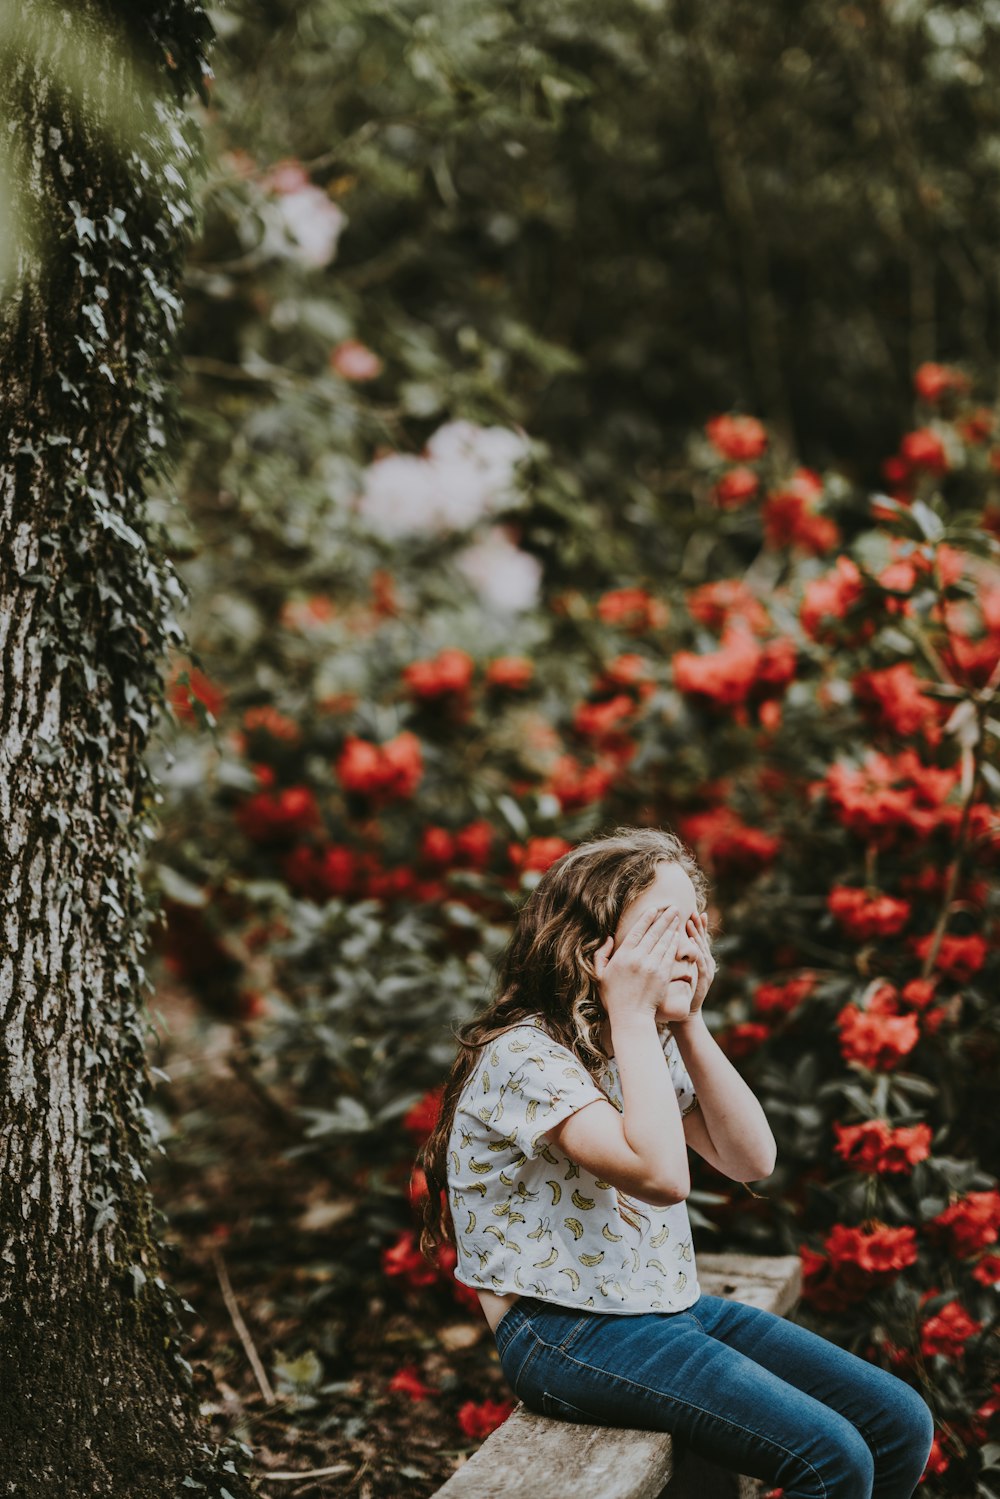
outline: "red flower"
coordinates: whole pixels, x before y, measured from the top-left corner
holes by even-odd
[[[925,1224],[925,1232],[932,1238],[943,1240],[951,1254],[959,1258],[965,1258],[997,1240],[1000,1229],[1000,1191],[991,1189],[966,1193]]]
[[[822,481],[815,471],[801,467],[796,469],[786,488],[769,494],[762,509],[762,516],[766,546],[774,549],[796,545],[813,554],[820,555],[832,549],[840,541],[840,533],[834,521],[818,512],[817,506],[822,494]]]
[[[456,648],[444,648],[432,659],[414,662],[404,668],[402,675],[404,681],[414,696],[425,701],[432,700],[451,694],[465,694],[469,688],[475,668],[474,660],[467,652]]]
[[[608,792],[613,784],[614,773],[611,768],[601,765],[583,766],[572,755],[566,754],[558,758],[543,788],[557,797],[564,812],[600,801]]]
[[[460,866],[483,870],[489,863],[496,835],[496,831],[490,822],[484,819],[476,819],[457,831],[454,837],[456,862]]]
[[[438,1270],[420,1253],[412,1230],[404,1230],[398,1237],[393,1245],[384,1249],[381,1256],[381,1264],[384,1275],[401,1278],[410,1289],[417,1289],[433,1285],[439,1278]]]
[[[929,1475],[938,1476],[944,1473],[950,1465],[950,1458],[946,1455],[943,1444],[944,1440],[943,1434],[935,1431],[930,1452],[921,1481]]]
[[[479,1403],[467,1401],[457,1411],[457,1421],[463,1433],[470,1439],[483,1439],[504,1422],[514,1409],[514,1401],[493,1402],[487,1399]]]
[[[871,1013],[848,1003],[837,1016],[842,1056],[847,1063],[857,1063],[871,1070],[890,1071],[913,1049],[919,1039],[919,1023],[915,1015],[896,1016]]]
[[[888,937],[898,934],[906,924],[911,913],[910,903],[884,894],[871,895],[864,889],[835,885],[827,896],[827,906],[847,935],[858,942],[878,937]]]
[[[946,450],[943,442],[938,435],[928,428],[920,428],[904,435],[899,446],[899,455],[911,470],[923,470],[930,473],[941,474],[948,470],[949,464]]]
[[[944,1304],[937,1313],[922,1323],[920,1345],[924,1357],[939,1355],[955,1360],[960,1359],[964,1353],[967,1340],[982,1329],[983,1324],[973,1319],[959,1301],[953,1300]]]
[[[501,687],[510,690],[523,690],[533,678],[535,669],[533,663],[525,657],[508,656],[496,658],[487,665],[484,676],[485,683],[490,686]]]
[[[892,1228],[876,1221],[869,1231],[836,1223],[824,1243],[826,1255],[819,1254],[803,1244],[798,1247],[803,1269],[803,1298],[823,1311],[838,1312],[863,1299],[870,1290],[888,1285],[902,1269],[916,1262],[918,1253],[914,1228],[910,1227]]]
[[[652,597],[644,590],[638,587],[627,587],[607,592],[600,597],[596,606],[598,616],[605,623],[615,625],[635,633],[664,627],[670,617],[666,603]]]
[[[833,1127],[836,1137],[835,1150],[850,1167],[859,1172],[885,1174],[898,1174],[909,1173],[914,1165],[929,1156],[932,1131],[929,1125],[923,1124],[892,1129],[885,1120],[872,1120],[853,1126],[843,1126],[835,1121]]]
[[[563,838],[556,836],[530,838],[524,847],[512,843],[508,845],[508,856],[512,864],[523,871],[534,871],[543,872],[560,857],[574,846]]]
[[[819,643],[831,640],[830,622],[842,620],[863,597],[864,583],[860,571],[850,558],[840,554],[832,571],[807,583],[804,590],[799,619],[804,632]],[[875,631],[875,621],[867,617],[860,624],[858,634],[864,639]]]
[[[428,1092],[407,1112],[402,1121],[404,1128],[414,1136],[419,1143],[423,1143],[430,1135],[439,1120],[444,1088],[443,1085]]]
[[[272,738],[296,744],[301,737],[301,731],[297,723],[271,705],[267,704],[246,709],[243,718],[243,725],[247,733],[263,732]]]
[[[813,992],[816,984],[816,975],[811,972],[805,972],[799,976],[783,983],[763,983],[758,985],[753,993],[753,1003],[756,1010],[762,1014],[781,1013],[790,1013],[797,1008],[800,1003]]]
[[[218,717],[226,700],[226,696],[222,688],[196,667],[181,661],[174,666],[168,678],[165,691],[166,698],[175,716],[184,724],[191,726],[197,724],[197,714],[193,704],[198,701],[213,719]],[[186,673],[188,680],[185,684],[180,679]]]
[[[738,508],[749,502],[758,492],[760,485],[759,477],[753,470],[743,466],[737,466],[724,473],[710,491],[711,497],[720,509],[730,510]]]
[[[924,694],[925,680],[917,675],[909,663],[900,663],[885,669],[863,672],[854,677],[852,686],[856,699],[874,723],[902,737],[921,735],[929,745],[935,745],[940,741],[942,712],[940,703]]]
[[[968,376],[954,366],[945,365],[927,361],[918,367],[914,376],[914,388],[921,399],[929,403],[935,403],[947,392],[967,392],[971,383]]]
[[[768,436],[765,428],[759,420],[751,416],[722,414],[708,420],[705,429],[708,439],[725,458],[735,461],[752,460],[761,457],[768,445]]]
[[[718,1037],[720,1047],[728,1057],[735,1058],[751,1055],[769,1038],[770,1030],[767,1025],[759,1022],[746,1021],[732,1024]]]
[[[973,1278],[985,1286],[992,1286],[1000,1283],[1000,1255],[988,1253],[980,1256],[971,1272]]]
[[[628,693],[620,693],[600,703],[580,703],[573,714],[573,727],[580,735],[593,738],[600,742],[619,731],[619,726],[634,714],[636,707],[635,701]]]
[[[420,741],[414,733],[405,729],[382,747],[349,734],[334,768],[344,790],[385,799],[411,796],[422,778],[423,768]]]
[[[236,809],[235,818],[245,835],[254,842],[267,843],[285,839],[318,826],[320,822],[320,813],[313,791],[308,786],[290,786],[277,791],[263,791],[247,799]]]
[[[335,616],[336,610],[332,601],[324,595],[313,595],[303,598],[291,598],[285,601],[281,609],[279,617],[282,627],[291,630],[305,631],[326,623]]]
[[[742,580],[721,580],[706,583],[688,591],[686,595],[686,608],[691,617],[713,630],[722,630],[734,620],[743,623],[752,633],[763,634],[770,628],[770,616],[761,602]]]
[[[946,934],[942,938],[933,966],[941,973],[961,983],[968,982],[982,967],[990,950],[986,940],[979,934],[964,937]],[[916,956],[922,961],[928,956],[933,940],[933,933],[911,939],[911,946]]]
[[[888,847],[900,832],[905,830],[925,837],[949,817],[943,803],[958,781],[960,769],[941,770],[923,765],[914,751],[909,748],[894,757],[870,751],[859,768],[841,763],[833,765],[818,787],[825,790],[835,816],[848,829],[879,848]]]
[[[755,874],[773,862],[781,847],[781,838],[745,824],[736,814],[726,807],[719,807],[678,819],[682,836],[696,846],[701,856],[721,875]]]
[[[387,1388],[390,1392],[406,1394],[412,1400],[419,1401],[440,1393],[439,1389],[428,1385],[423,1382],[415,1365],[407,1365],[400,1368],[388,1382]]]

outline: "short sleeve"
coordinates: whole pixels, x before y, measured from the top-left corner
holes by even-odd
[[[693,1082],[685,1066],[675,1039],[672,1032],[667,1032],[664,1041],[664,1054],[668,1064],[668,1068],[681,1111],[682,1117],[689,1113],[699,1105]]]
[[[488,1046],[478,1092],[486,1107],[476,1112],[499,1136],[507,1138],[530,1159],[537,1158],[547,1146],[546,1133],[586,1104],[606,1098],[572,1052],[531,1025],[506,1031]]]

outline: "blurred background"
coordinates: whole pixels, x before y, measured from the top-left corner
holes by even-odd
[[[186,266],[179,471],[152,499],[187,590],[189,647],[169,664],[172,714],[154,753],[165,802],[148,884],[163,913],[155,965],[154,1111],[164,1147],[152,1177],[175,1257],[169,1273],[195,1308],[190,1351],[210,1414],[254,1449],[262,1494],[430,1495],[512,1408],[476,1294],[417,1252],[423,1178],[414,1164],[455,1051],[453,1027],[483,1006],[518,903],[550,862],[584,836],[623,823],[671,826],[694,845],[711,879],[719,975],[705,1008],[711,1030],[762,1100],[779,1143],[777,1171],[753,1196],[692,1156],[695,1248],[802,1254],[805,1289],[798,1319],[915,1383],[934,1408],[938,1435],[923,1488],[931,1495],[997,1494],[997,1122],[995,689],[1000,652],[998,362],[1000,279],[1000,2],[666,3],[655,0],[235,1],[217,11],[199,233]]]

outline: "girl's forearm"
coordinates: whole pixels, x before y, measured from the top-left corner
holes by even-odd
[[[762,1108],[753,1092],[725,1055],[712,1035],[702,1015],[698,1012],[689,1019],[671,1026],[681,1057],[693,1083],[705,1124],[725,1172],[735,1180],[759,1180],[772,1174],[776,1159],[776,1143]]]
[[[613,1049],[620,1077],[624,1110],[622,1123],[629,1146],[645,1167],[652,1186],[679,1199],[686,1198],[690,1190],[690,1170],[680,1110],[653,1014],[646,1017],[611,1018]]]

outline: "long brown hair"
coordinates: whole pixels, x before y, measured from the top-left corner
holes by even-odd
[[[419,1250],[434,1263],[439,1245],[446,1241],[455,1246],[455,1233],[447,1203],[447,1149],[459,1097],[485,1046],[506,1029],[538,1016],[553,1039],[570,1049],[603,1093],[601,1075],[608,1061],[599,1038],[606,1017],[592,960],[595,951],[614,931],[625,907],[654,881],[659,863],[676,863],[687,873],[694,887],[700,911],[706,908],[709,885],[691,850],[674,834],[659,828],[622,826],[583,842],[552,863],[520,907],[512,934],[497,963],[493,998],[486,1011],[459,1026],[454,1035],[460,1049],[444,1085],[438,1121],[417,1157],[428,1187]]]

